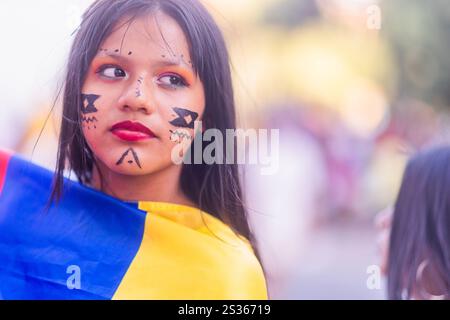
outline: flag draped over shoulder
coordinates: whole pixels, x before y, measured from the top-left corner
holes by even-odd
[[[51,191],[53,173],[17,156],[0,150],[0,297],[4,299],[267,299],[266,285],[262,269],[247,240],[234,234],[230,228],[214,217],[195,208],[174,204],[143,201],[134,203],[124,202],[70,180],[65,179],[63,195],[59,204],[45,208]]]

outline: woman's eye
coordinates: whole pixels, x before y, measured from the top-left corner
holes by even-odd
[[[122,69],[120,67],[114,66],[104,66],[100,68],[101,69],[97,72],[101,75],[107,78],[114,79],[118,78],[122,78],[126,77],[126,72]]]
[[[165,75],[159,78],[159,82],[165,85],[172,87],[183,87],[187,86],[187,84],[184,79],[179,76],[175,75]]]

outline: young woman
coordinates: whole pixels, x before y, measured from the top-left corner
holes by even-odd
[[[253,239],[247,221],[236,164],[179,164],[178,160],[203,151],[204,146],[192,143],[197,135],[200,121],[203,129],[216,128],[225,135],[225,129],[235,129],[235,111],[227,50],[220,30],[203,6],[196,0],[97,0],[85,13],[70,52],[63,101],[63,114],[55,179],[50,192],[49,174],[5,153],[1,154],[3,189],[0,199],[0,260],[5,261],[0,271],[0,292],[3,297],[42,299],[50,298],[163,299],[267,299],[267,291],[263,271],[251,243]],[[65,179],[63,173],[72,171],[78,179],[78,183]],[[49,196],[47,212],[41,213],[45,196]],[[26,200],[38,196],[36,201]]]
[[[387,264],[388,286],[388,294],[390,299],[450,299],[450,293],[450,147],[443,147],[426,152],[420,153],[410,160],[405,172],[393,215]]]

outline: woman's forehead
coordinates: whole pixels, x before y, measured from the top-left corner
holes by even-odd
[[[132,19],[128,18],[122,18],[113,29],[113,31],[102,43],[101,48],[114,52],[125,52],[142,53],[156,55],[182,55],[189,58],[189,46],[183,31],[176,21],[172,18],[161,12],[156,12],[145,16]]]

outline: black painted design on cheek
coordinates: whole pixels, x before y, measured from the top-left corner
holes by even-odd
[[[185,140],[192,140],[192,136],[189,134],[188,133],[177,130],[173,131],[174,130],[170,130],[168,131],[172,134],[171,135],[169,139],[172,141],[180,144],[181,143]]]
[[[95,116],[89,117],[91,116],[83,116],[82,118],[82,122],[86,124],[83,124],[83,128],[85,128],[87,125],[88,130],[90,130],[90,126],[93,125],[95,130],[96,128],[96,127],[95,123],[99,121],[98,120]]]
[[[121,165],[126,159],[127,163],[131,164],[135,162],[140,169],[141,167],[140,161],[136,153],[133,148],[130,148],[125,151],[125,152],[121,157],[116,163],[116,165]],[[131,151],[131,156],[130,154]]]
[[[175,107],[174,109],[173,107],[174,112],[179,116],[177,118],[169,122],[171,124],[177,127],[194,129],[194,125],[195,121],[198,117],[198,113],[188,110],[189,109],[179,108]]]
[[[97,99],[101,97],[99,95],[91,94],[81,94],[82,102],[82,108],[81,110],[83,114],[88,114],[95,113],[98,111],[95,106],[94,104]]]

